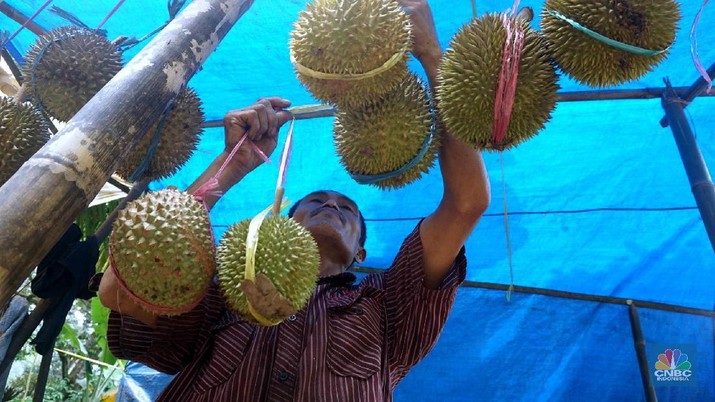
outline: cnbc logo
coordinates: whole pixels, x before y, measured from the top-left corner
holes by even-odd
[[[682,353],[680,349],[666,349],[664,353],[659,354],[655,363],[655,368],[654,375],[657,382],[684,382],[691,381],[691,377],[693,374],[691,362],[688,359],[688,354]]]

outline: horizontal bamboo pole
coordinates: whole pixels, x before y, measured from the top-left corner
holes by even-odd
[[[221,41],[236,21],[252,4],[253,0],[194,0],[139,53],[96,95],[68,122],[66,126],[21,167],[0,189],[0,305],[4,305],[33,269],[96,195],[110,176],[161,114],[167,105],[179,92]]]
[[[649,99],[660,98],[666,88],[644,88],[642,89],[625,89],[603,90],[577,91],[564,91],[557,94],[557,102],[563,102],[589,101],[606,100],[622,100]],[[299,110],[293,113],[296,120],[299,120],[333,116],[335,113],[335,108],[326,105],[322,108],[315,108],[315,110],[301,110],[302,106],[297,107]],[[207,120],[202,124],[202,128],[223,127],[223,119]],[[684,96],[688,91],[689,87],[677,87],[673,89],[679,94]],[[697,96],[715,96],[715,92],[712,94],[701,93]]]

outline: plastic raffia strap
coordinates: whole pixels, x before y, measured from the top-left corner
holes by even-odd
[[[356,81],[374,77],[388,70],[393,67],[405,56],[406,52],[400,52],[396,53],[382,65],[370,71],[363,73],[327,73],[313,70],[297,62],[292,48],[290,51],[290,60],[291,62],[299,73],[313,78],[327,80],[335,80]]]
[[[598,41],[615,48],[634,54],[644,56],[655,56],[667,52],[670,48],[670,46],[661,50],[654,50],[646,49],[636,46],[627,44],[607,37],[586,27],[554,10],[546,10],[547,14],[548,14],[562,20],[583,33]]]
[[[513,109],[518,79],[519,66],[524,44],[525,33],[513,16],[513,14],[518,6],[518,0],[512,9],[512,15],[502,14],[501,16],[504,27],[506,31],[506,38],[503,50],[502,61],[495,98],[494,111],[493,139],[496,144],[501,144],[506,136]]]
[[[699,10],[695,17],[690,31],[691,51],[691,56],[696,68],[708,85],[706,89],[706,93],[710,95],[712,88],[712,80],[708,73],[702,64],[699,57],[697,39],[697,27],[702,13],[709,0],[705,0]]]
[[[429,148],[434,137],[434,133],[435,129],[433,125],[428,136],[426,136],[417,155],[405,165],[394,171],[371,175],[352,173],[348,172],[351,177],[357,182],[361,184],[373,184],[385,180],[399,176],[418,164],[425,156]]]
[[[169,102],[168,102],[162,114],[156,130],[152,137],[146,154],[141,163],[131,175],[128,179],[129,182],[134,182],[138,180],[149,167],[157,148],[166,122],[169,114],[173,108],[175,97]]]
[[[263,210],[250,221],[246,241],[246,260],[245,279],[255,283],[255,256],[258,244],[260,227],[268,214],[273,208],[273,204]],[[254,318],[261,324],[265,326],[271,326],[279,324],[281,322],[271,320],[263,316],[255,310],[248,299],[247,300],[249,311]],[[286,208],[290,204],[286,198],[281,205],[281,210]]]

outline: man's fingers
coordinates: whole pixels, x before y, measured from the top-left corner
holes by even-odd
[[[277,97],[267,97],[262,99],[268,100],[274,109],[283,109],[288,108],[291,104],[292,103],[288,100],[283,98]]]

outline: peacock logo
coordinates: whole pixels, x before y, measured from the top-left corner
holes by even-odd
[[[665,352],[658,355],[658,360],[655,364],[655,370],[654,374],[658,382],[659,381],[689,381],[692,374],[692,365],[688,358],[688,354],[682,353],[680,349],[666,349]]]

